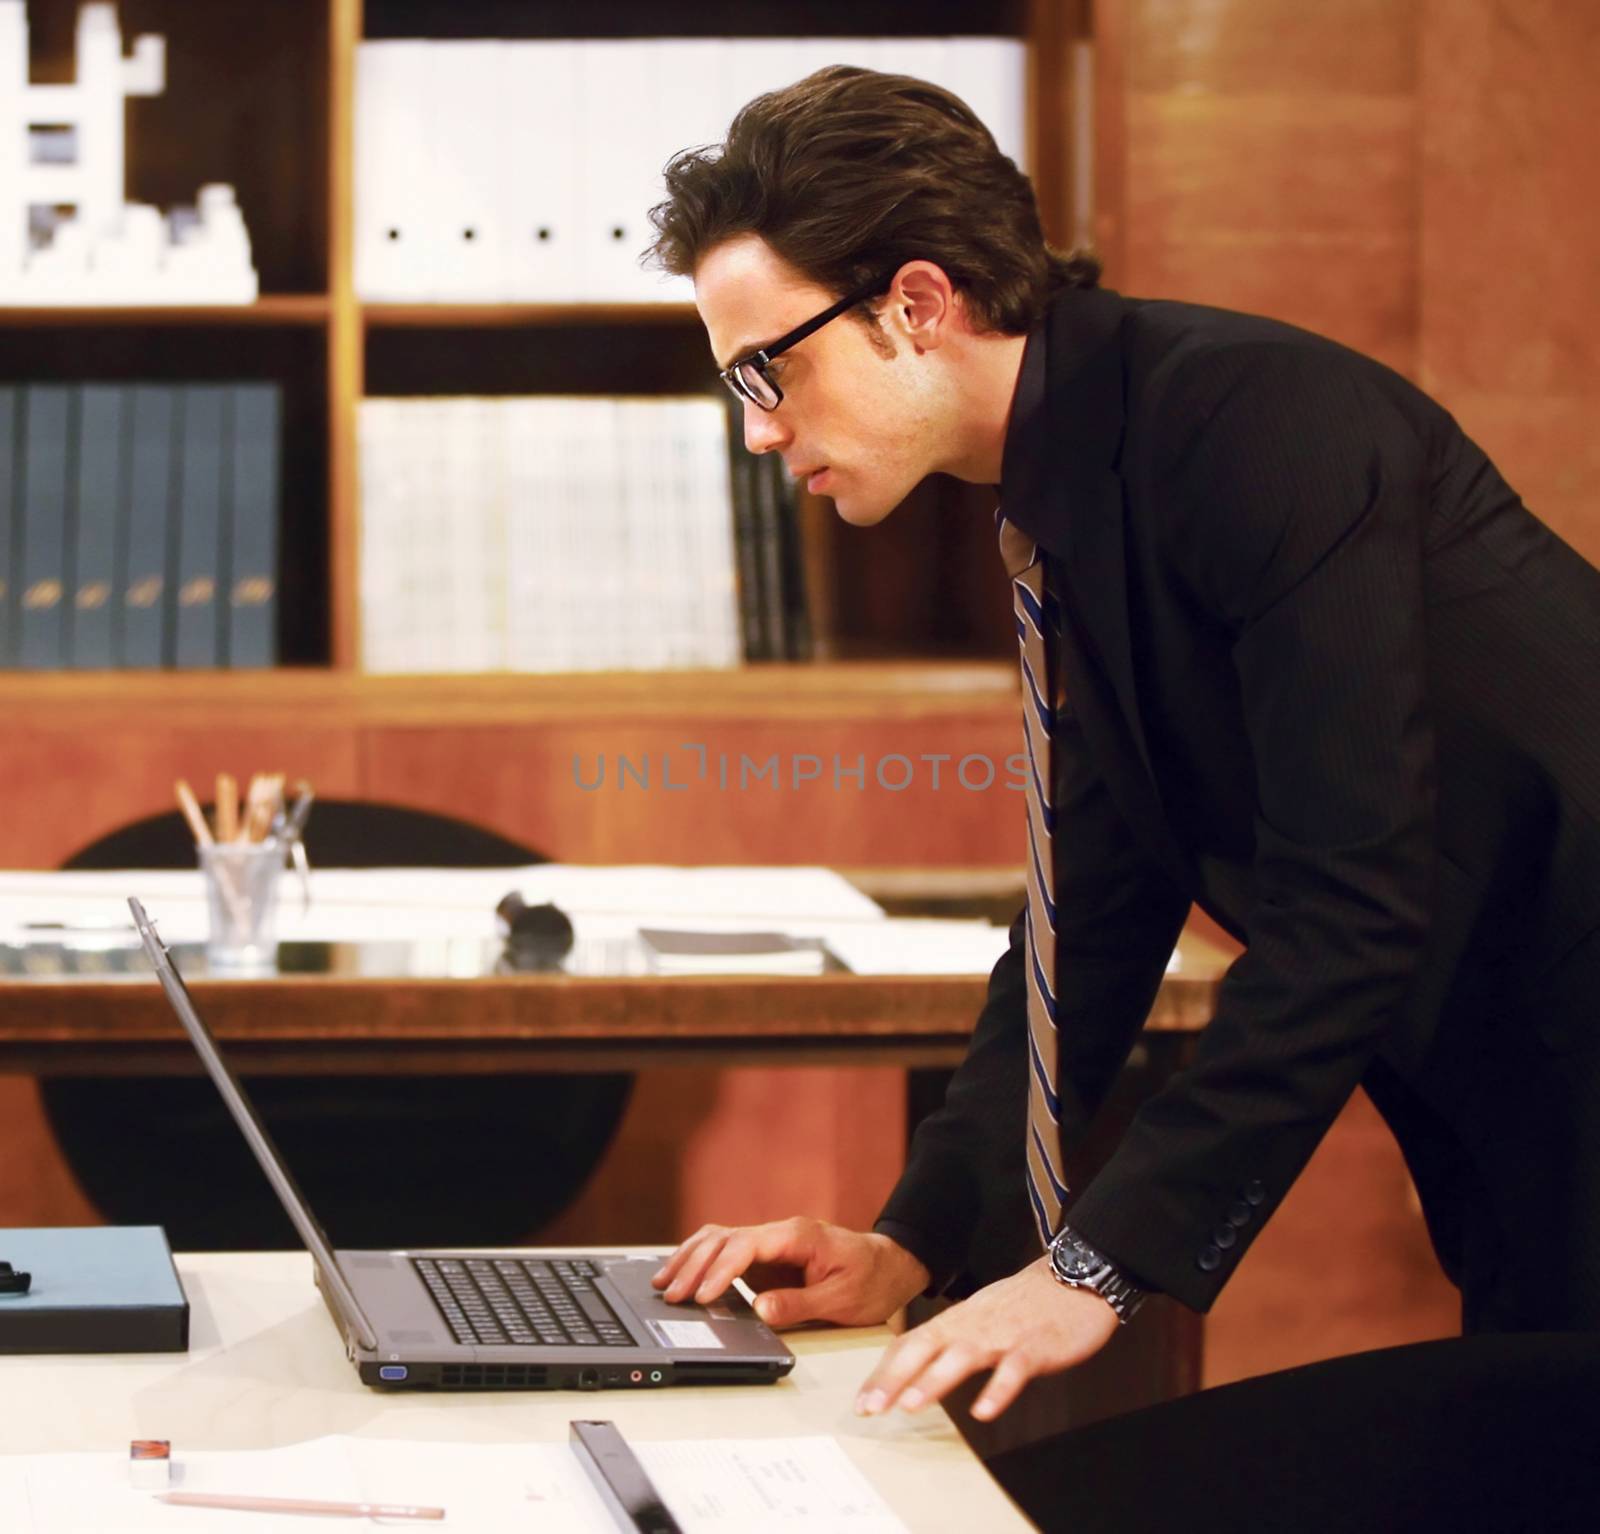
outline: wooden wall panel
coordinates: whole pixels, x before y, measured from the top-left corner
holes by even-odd
[[[8,817],[0,836],[0,864],[16,868],[50,868],[96,837],[144,816],[176,809],[172,786],[178,777],[187,777],[204,801],[217,772],[230,771],[244,783],[253,771],[283,769],[294,777],[307,777],[327,797],[356,797],[359,785],[356,744],[349,730],[285,731],[277,722],[216,724],[195,720],[166,722],[154,716],[141,727],[115,729],[13,725],[0,758],[0,798],[7,804],[28,806],[28,815]]]
[[[1532,509],[1593,561],[1600,560],[1600,293],[1600,117],[1593,85],[1600,72],[1600,9],[1540,0],[1510,8],[1479,0],[1430,0],[1422,6],[1421,61],[1422,135],[1420,377],[1489,453]]]
[[[1100,167],[1119,181],[1097,193],[1112,207],[1119,236],[1112,280],[1131,294],[1192,300],[1269,315],[1327,334],[1407,372],[1415,365],[1416,155],[1412,6],[1350,0],[1310,8],[1276,0],[1203,5],[1189,0],[1129,0],[1100,10],[1115,13],[1110,77],[1101,76],[1101,121],[1114,118],[1120,154]]]
[[[1136,34],[1127,59],[1128,89],[1139,92],[1213,91],[1231,94],[1319,94],[1387,96],[1408,94],[1414,82],[1414,0],[1324,0],[1310,8],[1301,0],[1127,0],[1123,7]]]

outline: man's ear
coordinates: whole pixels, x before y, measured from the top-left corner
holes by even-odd
[[[920,352],[936,349],[948,338],[952,326],[959,323],[959,301],[948,276],[941,267],[931,261],[917,260],[903,265],[895,276],[882,321]]]

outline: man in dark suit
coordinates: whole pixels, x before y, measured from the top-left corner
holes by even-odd
[[[870,1234],[804,1221],[696,1232],[657,1276],[669,1298],[713,1295],[756,1260],[799,1265],[805,1283],[761,1297],[769,1320],[879,1321],[923,1289],[971,1295],[895,1344],[862,1390],[863,1411],[926,1405],[971,1373],[994,1371],[974,1410],[992,1417],[1035,1375],[1071,1366],[1099,1348],[1152,1289],[1207,1310],[1351,1093],[1364,1085],[1400,1140],[1469,1331],[1600,1330],[1600,572],[1538,522],[1446,412],[1394,372],[1333,343],[1273,321],[1100,290],[1093,265],[1046,250],[1027,183],[954,97],[909,80],[835,68],[747,106],[720,151],[675,160],[657,219],[662,262],[695,277],[698,304],[726,381],[742,395],[751,449],[778,452],[852,523],[877,521],[933,470],[999,487],[1001,534],[1015,561],[1030,737],[1044,721],[1030,806],[1035,883],[945,1105],[918,1129],[907,1169]],[[1146,1104],[1098,1176],[1069,1190],[1060,1171],[1132,1047],[1191,901],[1244,942],[1192,1065]],[[993,1237],[1032,1212],[1046,1255],[993,1282]]]

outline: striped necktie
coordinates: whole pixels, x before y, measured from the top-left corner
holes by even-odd
[[[1051,766],[1055,705],[1053,651],[1060,643],[1055,600],[1048,588],[1046,562],[1033,540],[997,513],[1002,557],[1012,580],[1014,611],[1021,655],[1023,713],[1029,770],[1026,795],[1028,831],[1026,938],[1027,1007],[1030,1057],[1026,1157],[1029,1196],[1043,1243],[1047,1246],[1058,1229],[1067,1192],[1060,1146],[1056,1014],[1056,917],[1053,874],[1054,788]]]

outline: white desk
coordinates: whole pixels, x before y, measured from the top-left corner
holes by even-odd
[[[0,1454],[103,1450],[123,1454],[134,1437],[169,1438],[176,1458],[186,1450],[273,1448],[333,1433],[372,1437],[493,1442],[566,1441],[572,1417],[609,1416],[631,1440],[833,1435],[911,1530],[1026,1530],[1032,1527],[994,1484],[941,1409],[889,1419],[857,1419],[850,1408],[859,1386],[888,1337],[887,1329],[817,1331],[788,1337],[799,1363],[787,1379],[773,1386],[689,1388],[642,1392],[380,1393],[360,1385],[313,1284],[309,1256],[290,1254],[180,1255],[176,1261],[191,1303],[191,1349],[186,1355],[0,1357]],[[240,1534],[249,1534],[248,1515],[240,1514]]]

